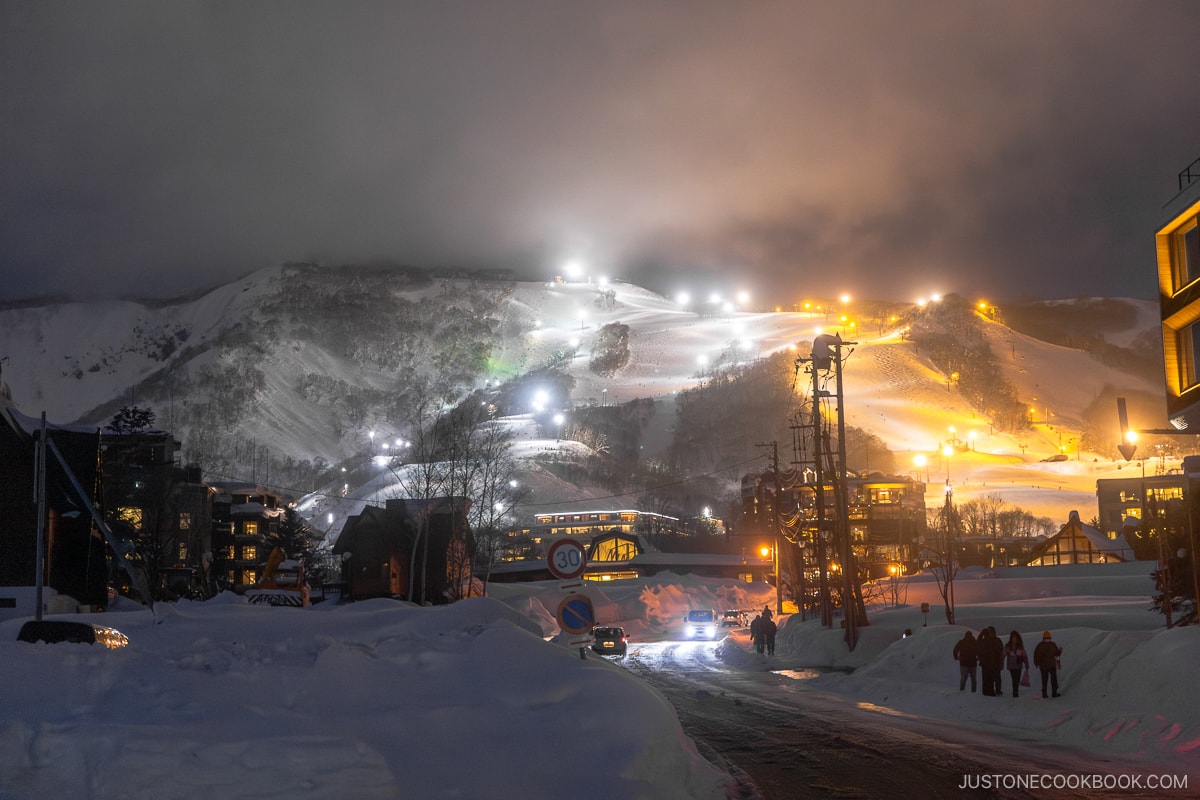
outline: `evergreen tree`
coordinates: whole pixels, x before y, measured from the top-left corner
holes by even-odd
[[[113,432],[120,434],[139,433],[150,428],[156,419],[156,415],[151,409],[134,406],[124,406],[115,414],[107,427]]]
[[[320,582],[324,577],[321,573],[321,567],[315,552],[319,536],[297,510],[288,507],[277,529],[277,544],[284,552],[288,558],[300,562],[310,583]]]

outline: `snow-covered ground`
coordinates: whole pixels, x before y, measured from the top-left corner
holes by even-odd
[[[335,798],[468,797],[723,798],[726,777],[698,756],[667,701],[619,665],[554,642],[558,583],[492,585],[491,596],[431,609],[385,600],[297,609],[252,606],[229,594],[205,603],[159,604],[153,613],[121,602],[108,614],[76,617],[119,627],[131,640],[126,648],[16,642],[20,620],[0,622],[0,799],[56,797],[198,798],[216,796]],[[934,581],[919,576],[898,585],[899,608],[873,608],[856,650],[848,651],[840,631],[785,615],[775,658],[753,653],[742,631],[713,646],[732,670],[789,669],[815,687],[898,712],[980,723],[997,732],[1131,757],[1200,782],[1200,689],[1193,674],[1200,657],[1200,627],[1168,629],[1150,608],[1149,564],[963,571],[955,585],[959,625],[947,625]],[[773,601],[773,589],[764,585],[668,575],[586,588],[601,623],[625,625],[635,643],[673,638],[682,614],[691,607],[758,608]],[[1030,648],[1048,628],[1063,649],[1062,697],[1044,701],[1036,689],[998,699],[958,691],[952,648],[964,630],[1019,630]],[[854,667],[853,673],[805,673],[801,667]]]

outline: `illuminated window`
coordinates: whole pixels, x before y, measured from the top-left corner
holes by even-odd
[[[249,583],[256,583],[258,579],[258,574],[256,570],[247,570],[243,573],[244,577],[244,582]]]
[[[242,560],[252,560],[257,559],[257,546],[243,546],[242,551]]]
[[[1171,234],[1173,275],[1176,292],[1200,277],[1200,228],[1197,223],[1197,219],[1192,219]]]
[[[1197,358],[1200,354],[1200,323],[1194,323],[1176,333],[1179,357],[1178,358],[1181,386],[1186,389],[1196,385],[1200,374],[1197,363]]]
[[[225,558],[229,560],[233,560],[235,556],[235,550],[234,546],[230,545],[223,548],[223,554]]]
[[[128,524],[135,529],[141,529],[143,520],[143,512],[141,508],[133,507],[121,507],[117,509],[117,519]]]
[[[186,562],[188,558],[188,548],[187,544],[182,542],[178,544],[177,553],[177,559],[181,562]]]
[[[598,541],[594,554],[590,559],[594,561],[627,561],[638,554],[638,548],[636,544],[628,540],[616,538]]]
[[[190,530],[192,526],[192,516],[190,512],[181,512],[179,515],[178,526],[180,530]]]
[[[243,524],[243,534],[249,536],[257,535],[259,531],[259,526],[257,521],[245,521]]]

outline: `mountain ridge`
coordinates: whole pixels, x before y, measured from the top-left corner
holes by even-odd
[[[124,404],[150,407],[183,444],[183,457],[221,475],[244,477],[248,464],[270,463],[271,474],[301,487],[314,486],[329,467],[367,452],[372,430],[401,436],[408,405],[430,395],[446,402],[545,370],[569,377],[569,395],[550,399],[555,408],[602,406],[651,397],[665,412],[657,424],[671,427],[673,398],[727,366],[806,346],[819,329],[835,331],[822,316],[798,312],[728,311],[699,302],[689,307],[629,283],[525,283],[494,275],[440,274],[411,269],[287,264],[266,268],[182,302],[153,306],[125,299],[0,309],[0,327],[6,342],[3,377],[25,413],[43,410],[61,422],[101,425]],[[878,335],[860,337],[845,369],[848,422],[878,435],[896,453],[926,452],[946,437],[945,418],[977,425],[988,425],[896,328],[885,330],[881,321]],[[1040,341],[989,319],[980,322],[1000,365],[1026,402],[1042,406],[1058,434],[1034,426],[1029,437],[992,435],[991,448],[1023,457],[1060,451],[1064,433],[1079,446],[1089,405],[1113,387],[1151,401],[1159,390],[1152,380],[1101,363],[1086,352]],[[605,325],[628,327],[628,361],[614,374],[599,374],[588,367]],[[1153,329],[1131,330],[1154,319],[1152,302],[1118,298],[1132,310],[1112,339],[1135,343]],[[511,412],[532,413],[535,409],[513,395]]]

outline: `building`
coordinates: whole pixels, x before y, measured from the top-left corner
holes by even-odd
[[[133,542],[137,549],[140,566],[152,591],[167,597],[189,596],[199,592],[203,553],[211,551],[212,488],[202,482],[199,466],[181,467],[176,460],[181,445],[170,433],[156,429],[121,431],[108,427],[100,430],[100,505],[109,526],[119,538]],[[112,579],[119,587],[124,583],[122,576],[113,574]]]
[[[642,578],[666,572],[738,580],[749,582],[774,580],[774,564],[772,556],[753,549],[749,552],[664,552],[655,547],[645,535],[626,533],[618,531],[602,531],[586,542],[587,560],[583,580],[601,582]],[[544,555],[539,559],[504,562],[492,567],[489,580],[500,583],[526,581],[553,580]]]
[[[906,476],[888,476],[874,471],[860,475],[850,474],[847,479],[847,506],[850,537],[857,561],[871,579],[916,571],[919,545],[926,528],[925,484]],[[807,481],[781,487],[777,513],[780,523],[789,532],[787,538],[805,542],[805,552],[815,552],[816,537],[820,536],[828,542],[830,555],[836,552],[837,507],[835,487],[827,483],[819,497],[816,483]],[[747,513],[743,523],[762,530],[770,530],[774,485],[768,473],[762,476],[748,476],[743,479],[743,509]]]
[[[1133,547],[1122,536],[1116,539],[1110,539],[1099,530],[1082,522],[1077,511],[1072,510],[1069,515],[1069,519],[1059,532],[1034,548],[1025,564],[1027,566],[1053,566],[1069,564],[1097,564],[1127,562],[1135,560]]]
[[[1096,484],[1099,528],[1108,539],[1118,539],[1128,519],[1142,520],[1153,514],[1161,515],[1176,504],[1184,501],[1186,490],[1186,476],[1181,472],[1166,473],[1125,478],[1098,479]]]
[[[210,579],[219,587],[239,591],[257,582],[262,565],[267,561],[288,508],[296,504],[292,497],[259,484],[233,481],[209,483],[214,492],[212,499],[212,559]]]
[[[547,546],[554,537],[569,536],[590,542],[601,534],[616,533],[647,536],[653,539],[662,536],[684,533],[684,526],[678,518],[656,513],[630,509],[604,509],[600,510],[564,511],[533,514],[532,524],[509,530],[506,536],[507,542],[499,561],[506,562],[544,559]]]
[[[1178,194],[1165,206],[1163,223],[1155,235],[1156,244],[1168,418],[1173,427],[1180,430],[1200,430],[1200,159],[1196,159],[1178,175]]]
[[[46,459],[46,514],[44,530],[44,586],[61,596],[51,611],[104,610],[108,599],[108,556],[104,538],[95,534],[88,504],[95,508],[97,497],[81,498],[72,483],[72,476],[81,488],[97,486],[99,457],[99,431],[95,428],[47,424],[47,433],[69,468],[70,475],[52,455]],[[0,508],[3,512],[3,523],[0,527],[0,617],[35,615],[36,607],[34,600],[38,566],[37,555],[38,514],[35,500],[35,466],[36,436],[40,434],[41,420],[22,414],[13,403],[7,385],[0,381]],[[50,604],[50,598],[44,596],[43,604]]]
[[[439,497],[422,500],[389,499],[383,508],[367,505],[360,513],[347,518],[331,551],[342,560],[344,581],[349,597],[357,600],[375,597],[409,598],[421,604],[438,604],[466,596],[470,585],[470,557],[474,544],[467,517],[471,501],[462,497]]]

